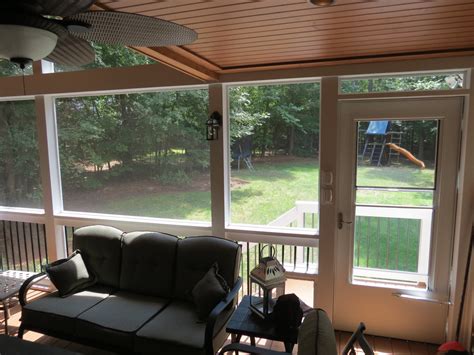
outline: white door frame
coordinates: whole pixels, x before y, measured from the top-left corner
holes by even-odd
[[[364,321],[368,328],[369,333],[428,342],[442,342],[445,338],[445,326],[448,309],[449,281],[455,215],[456,189],[456,178],[458,169],[460,126],[462,111],[463,97],[440,97],[438,98],[419,98],[356,100],[340,100],[338,108],[338,149],[337,210],[343,213],[344,219],[354,221],[355,209],[355,202],[356,120],[372,120],[384,118],[423,119],[440,119],[437,164],[437,177],[434,202],[433,227],[433,236],[448,236],[443,238],[432,237],[431,250],[430,275],[427,290],[387,288],[352,284],[353,224],[346,224],[336,235],[336,267],[334,305],[334,321],[336,329],[353,330],[359,321]]]

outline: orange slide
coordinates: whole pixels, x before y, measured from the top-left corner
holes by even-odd
[[[418,159],[411,153],[405,149],[398,146],[398,145],[391,143],[386,143],[387,146],[391,149],[403,155],[409,160],[416,165],[422,169],[426,168],[424,162]]]

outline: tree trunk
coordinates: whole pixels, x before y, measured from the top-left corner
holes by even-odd
[[[288,151],[288,155],[293,155],[294,151],[294,147],[295,133],[295,128],[296,127],[292,126],[290,128],[289,136]]]
[[[417,158],[421,160],[424,160],[424,144],[425,136],[423,127],[421,125],[420,130],[418,146],[418,156]]]

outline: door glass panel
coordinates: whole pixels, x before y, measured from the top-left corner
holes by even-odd
[[[385,282],[427,288],[429,257],[433,208],[433,197],[436,184],[436,157],[438,142],[438,120],[386,120],[362,121],[357,122],[356,206],[354,233],[353,281]]]
[[[382,120],[378,121],[358,121],[358,143],[357,186],[397,188],[433,189],[435,185],[435,171],[438,130],[438,120],[430,120],[402,121],[398,120]]]
[[[358,188],[356,192],[356,203],[362,205],[383,205],[406,206],[416,206],[431,207],[433,204],[433,191],[424,190],[420,191],[410,191],[398,189],[394,189]]]

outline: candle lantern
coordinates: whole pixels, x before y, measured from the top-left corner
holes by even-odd
[[[214,111],[206,122],[206,139],[209,140],[217,140],[218,138],[218,132],[219,128],[222,124],[222,117],[220,113],[216,111]]]
[[[273,308],[279,296],[283,295],[285,292],[285,283],[286,281],[285,270],[282,264],[275,258],[276,250],[274,246],[270,246],[270,255],[266,257],[263,257],[263,252],[266,246],[261,249],[259,257],[259,265],[250,272],[250,310],[265,320],[273,312]],[[258,290],[254,295],[253,292],[254,289]]]

